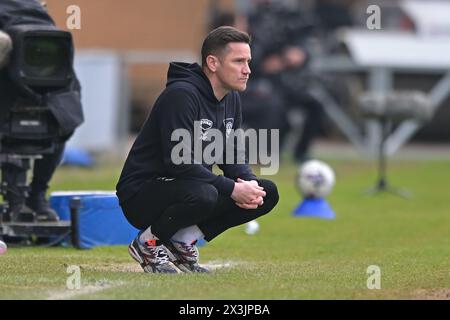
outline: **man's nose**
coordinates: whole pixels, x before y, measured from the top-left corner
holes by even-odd
[[[244,69],[243,72],[246,76],[247,75],[251,74],[251,70],[248,64],[247,64]]]

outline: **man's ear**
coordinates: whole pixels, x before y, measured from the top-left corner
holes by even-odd
[[[208,69],[212,72],[216,72],[219,62],[219,58],[213,55],[208,55],[206,59],[206,61]]]
[[[12,41],[8,34],[5,33],[0,30],[0,69],[8,63],[9,59],[10,53],[12,50]]]

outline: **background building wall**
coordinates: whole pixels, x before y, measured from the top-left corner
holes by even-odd
[[[189,52],[194,56],[199,58],[201,44],[210,24],[210,10],[214,6],[228,10],[233,9],[234,0],[211,1],[207,0],[197,0],[193,1],[179,0],[131,0],[127,1],[115,0],[47,0],[47,9],[59,27],[67,30],[66,23],[69,15],[66,11],[70,5],[77,5],[81,10],[81,30],[71,30],[77,50],[98,49],[106,49],[124,53],[131,51],[167,51],[174,52],[178,51]],[[130,127],[134,131],[138,130],[152,104],[165,85],[168,63],[142,63],[130,65],[128,73],[130,87],[131,119]]]

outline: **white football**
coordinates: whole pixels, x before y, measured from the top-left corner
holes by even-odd
[[[1,240],[0,241],[0,254],[3,254],[7,252],[7,247],[6,243]]]
[[[258,222],[256,220],[252,220],[246,224],[245,229],[246,234],[251,235],[252,235],[256,234],[259,230],[260,227]]]
[[[299,167],[297,175],[297,185],[300,191],[305,198],[323,198],[330,194],[334,186],[335,182],[335,176],[334,172],[329,165],[322,161],[318,160],[309,160]]]

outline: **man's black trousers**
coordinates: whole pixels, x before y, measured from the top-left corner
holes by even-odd
[[[193,225],[197,225],[205,236],[205,240],[210,241],[223,232],[232,227],[240,225],[255,219],[271,211],[278,202],[279,197],[276,185],[270,180],[260,180],[259,184],[263,187],[266,193],[264,204],[256,209],[240,209],[229,196],[220,195],[213,185],[190,180],[170,180],[161,178],[147,181],[136,195],[122,204],[123,212],[130,223],[138,229],[143,230],[151,226],[152,233],[162,240],[167,241],[180,229]]]

